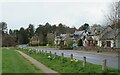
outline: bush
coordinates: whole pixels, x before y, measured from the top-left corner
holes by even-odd
[[[6,35],[8,34],[2,36],[2,46],[5,47],[16,46],[17,44],[17,40],[14,36]]]

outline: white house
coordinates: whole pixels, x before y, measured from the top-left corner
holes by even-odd
[[[92,31],[88,28],[87,30],[79,31],[75,31],[74,36],[73,36],[75,40],[79,40],[81,44],[80,46],[92,46],[93,44],[93,36],[92,38],[93,34]]]
[[[112,26],[106,26],[108,27],[104,28],[104,30],[97,36],[96,37],[98,41],[99,39],[98,46],[108,48],[116,47],[114,48],[120,48],[120,30],[115,28],[110,27]],[[94,35],[94,37],[95,37],[95,36]]]
[[[54,43],[57,45],[59,45],[61,41],[63,41],[65,46],[66,44],[66,40],[71,37],[69,36],[71,34],[58,34],[60,35],[56,35],[55,38]],[[71,39],[72,39],[73,38],[71,38]]]

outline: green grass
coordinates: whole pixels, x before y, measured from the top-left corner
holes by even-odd
[[[75,62],[71,63],[70,60],[70,58],[64,58],[64,62],[63,63],[60,59],[60,55],[59,57],[58,55],[56,59],[51,59],[53,60],[48,59],[49,54],[48,52],[46,56],[44,53],[38,54],[37,54],[34,52],[30,53],[26,50],[28,49],[19,49],[22,51],[31,56],[45,65],[49,67],[54,70],[58,71],[60,73],[93,73],[91,74],[96,73],[118,73],[118,70],[110,68],[106,71],[108,72],[103,72],[101,69],[101,65],[91,64],[92,63],[87,63],[86,67],[83,67],[82,65],[82,61],[78,61],[77,63]],[[52,55],[51,55],[52,57],[54,56]]]
[[[3,48],[2,51],[2,73],[42,73],[42,71],[38,69],[32,64],[22,56],[18,53],[16,52],[14,48],[10,48],[6,49],[8,48]]]
[[[41,48],[52,48],[49,46],[34,46],[32,47]]]
[[[0,46],[0,75],[2,72],[2,48]]]

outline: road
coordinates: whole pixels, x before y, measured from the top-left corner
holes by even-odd
[[[50,50],[53,55],[56,51],[57,55],[61,56],[61,52],[62,54],[63,52],[65,57],[70,57],[70,54],[73,54],[75,59],[82,60],[83,60],[83,57],[86,56],[87,60],[87,62],[94,63],[92,64],[97,64],[101,65],[103,60],[106,59],[107,61],[107,65],[108,67],[112,67],[115,68],[120,69],[120,56],[114,56],[100,55],[96,53],[97,54],[93,53],[95,54],[91,53],[89,53],[81,51],[69,50],[58,50],[43,48],[31,48],[35,50],[37,49],[40,50],[44,50],[45,53],[45,51],[50,52]]]

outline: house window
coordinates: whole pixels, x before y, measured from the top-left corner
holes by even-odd
[[[98,44],[98,41],[95,41],[95,44]]]
[[[105,45],[105,43],[106,42],[102,41],[102,47],[106,46]]]
[[[107,45],[107,47],[111,47],[111,41],[106,41]]]

